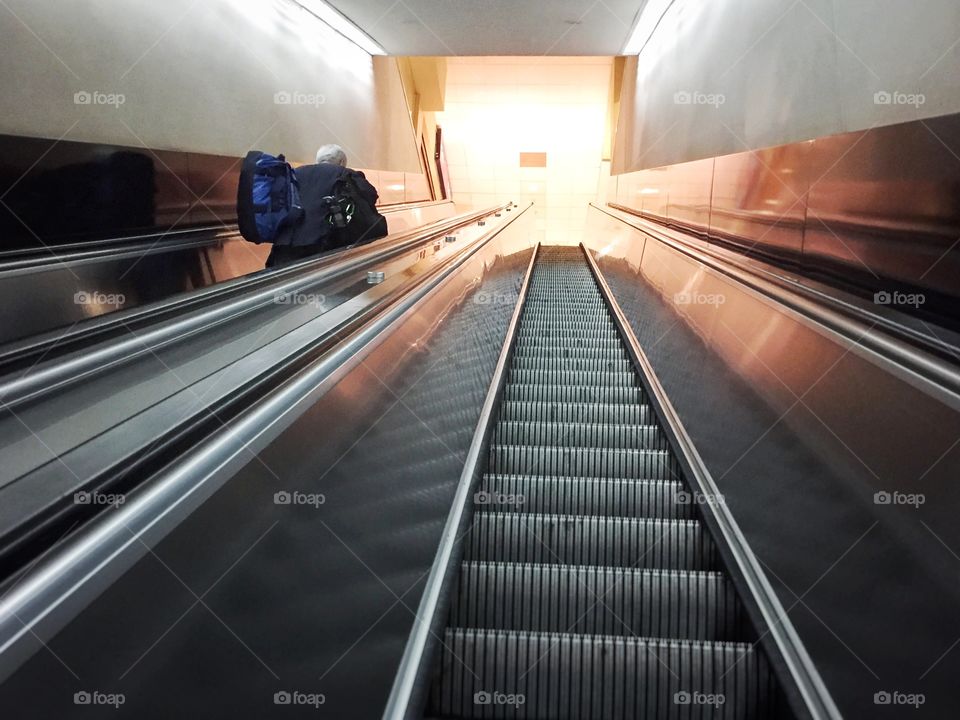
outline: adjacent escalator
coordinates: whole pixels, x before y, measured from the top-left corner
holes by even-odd
[[[578,248],[542,248],[534,266],[495,429],[491,437],[486,471],[476,492],[474,521],[464,540],[463,557],[438,655],[427,711],[429,717],[456,718],[747,718],[790,717],[765,655],[700,514],[702,506],[685,480],[585,258]]]

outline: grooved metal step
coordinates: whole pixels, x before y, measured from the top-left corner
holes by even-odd
[[[476,560],[671,569],[710,570],[716,569],[718,561],[713,543],[698,520],[689,520],[559,515],[497,511],[476,513],[471,530],[465,538],[464,557],[468,560]]]
[[[578,358],[531,356],[514,358],[514,368],[525,371],[539,371],[546,370],[557,371],[616,372],[632,372],[632,364],[628,358]]]
[[[604,338],[600,339],[579,337],[571,338],[544,337],[540,335],[518,334],[517,343],[518,349],[536,348],[557,349],[575,349],[579,348],[594,349],[601,349],[622,351],[623,347],[618,338]]]
[[[657,425],[637,425],[604,423],[511,421],[501,420],[496,429],[493,437],[496,444],[511,445],[560,445],[568,448],[579,447],[604,448],[624,448],[666,450],[667,446],[663,434]]]
[[[611,338],[612,332],[605,329],[601,330],[594,327],[577,327],[552,329],[544,328],[525,327],[521,325],[518,331],[518,336],[523,339],[545,341],[543,344],[572,345],[580,341],[584,343],[591,343]]]
[[[501,421],[537,421],[599,423],[604,424],[627,424],[646,425],[655,421],[655,415],[648,405],[636,404],[632,405],[603,403],[540,402],[506,401],[501,406],[500,415]]]
[[[518,345],[515,350],[514,361],[533,358],[551,359],[555,358],[572,359],[604,359],[629,360],[628,354],[621,348],[576,347],[568,348],[526,345],[522,347]]]
[[[492,510],[548,514],[675,519],[693,519],[695,510],[684,484],[678,481],[646,480],[630,481],[588,478],[552,477],[535,477],[519,475],[485,475],[474,500],[477,511]]]
[[[431,706],[442,717],[473,718],[509,717],[536,720],[688,720],[692,718],[755,720],[769,716],[773,689],[764,658],[750,644],[509,631],[452,627],[446,630],[441,650],[440,681],[433,685]]]
[[[506,401],[521,401],[579,403],[632,404],[644,404],[646,400],[645,393],[641,387],[584,386],[574,385],[520,384],[509,381],[505,386],[504,397]]]
[[[679,470],[669,452],[654,450],[641,450],[629,448],[575,448],[569,447],[493,444],[490,449],[490,472],[509,474],[521,474],[638,479],[659,479],[666,480],[679,478]]]
[[[631,387],[639,384],[634,372],[612,371],[575,371],[553,370],[533,370],[515,369],[510,372],[508,381],[517,384],[575,385],[586,386],[599,385],[621,387]]]
[[[745,620],[732,585],[722,573],[628,569],[536,564],[477,562],[464,562],[452,602],[450,621],[452,626],[547,632],[655,637],[701,640],[737,640],[744,636]]]

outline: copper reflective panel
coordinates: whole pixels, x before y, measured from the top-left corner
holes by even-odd
[[[189,187],[193,204],[190,215],[190,221],[197,224],[216,223],[228,224],[236,222],[237,189],[241,165],[240,158],[189,153],[188,157],[189,167]]]
[[[710,158],[672,166],[669,176],[670,180],[668,199],[668,214],[671,224],[705,235],[709,230],[711,211],[711,192],[714,170],[714,158]]]
[[[960,317],[960,170],[960,114],[839,135],[622,175],[618,178],[615,202],[648,218],[701,234],[708,217],[710,240],[776,262],[788,261],[790,268],[812,276],[827,276],[871,298],[879,292],[924,292],[923,305],[899,308],[909,313],[931,315],[950,324]],[[708,202],[702,198],[708,182],[712,186]]]
[[[670,168],[656,168],[633,174],[634,181],[626,187],[628,194],[621,203],[635,209],[639,209],[644,216],[656,220],[666,221],[668,217],[668,199],[670,184]]]
[[[798,143],[755,151],[718,157],[715,164],[710,215],[710,234],[712,238],[755,252],[795,256],[802,252],[807,184],[807,168],[810,152],[809,143]]]
[[[814,143],[811,170],[818,174],[810,188],[805,257],[810,263],[842,264],[869,275],[882,286],[887,279],[956,296],[960,290],[960,116],[952,116],[819,139]]]

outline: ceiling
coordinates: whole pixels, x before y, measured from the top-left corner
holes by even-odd
[[[326,0],[368,34],[390,55],[457,55],[470,56],[493,55],[503,56],[520,55],[619,55],[622,50],[638,15],[646,0]]]

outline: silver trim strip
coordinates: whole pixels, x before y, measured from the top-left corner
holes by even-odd
[[[728,507],[721,503],[709,503],[702,506],[705,512],[711,512],[723,535],[723,540],[736,560],[738,568],[762,614],[768,630],[813,720],[842,720],[842,716],[760,564]],[[688,478],[704,496],[715,497],[721,494],[719,489],[702,459],[659,380],[653,367],[640,345],[590,251],[581,243],[581,248],[638,369],[646,378],[654,401],[660,408],[678,449],[692,470],[693,477]]]

